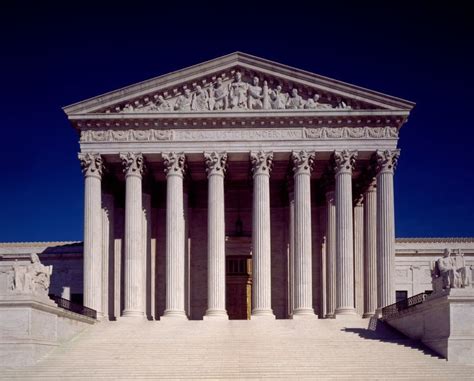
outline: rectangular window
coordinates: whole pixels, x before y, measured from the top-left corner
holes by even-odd
[[[404,300],[408,298],[408,292],[404,290],[397,290],[396,293],[396,302],[398,302]]]

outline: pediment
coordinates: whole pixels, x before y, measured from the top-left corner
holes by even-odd
[[[69,117],[106,114],[124,117],[156,116],[172,114],[187,114],[240,113],[244,112],[257,113],[293,113],[323,112],[327,115],[333,112],[370,111],[410,111],[415,104],[407,101],[273,62],[241,53],[234,53],[225,56],[133,85],[65,107],[64,110]]]

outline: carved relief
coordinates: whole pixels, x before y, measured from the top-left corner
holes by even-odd
[[[88,153],[79,153],[78,157],[80,161],[80,163],[84,176],[92,176],[101,177],[104,167],[102,158],[100,154]]]
[[[356,157],[357,159],[357,151],[342,150],[344,151],[334,151],[333,158],[334,166],[334,170],[336,174],[345,172],[346,173],[351,173],[354,168]]]
[[[272,78],[261,78],[254,74],[247,72],[245,78],[241,70],[221,74],[221,75],[210,80],[204,79],[199,83],[184,85],[181,89],[177,88],[169,89],[158,94],[148,95],[140,99],[128,102],[111,109],[104,110],[108,113],[112,112],[125,113],[147,113],[181,111],[185,112],[194,111],[251,110],[304,110],[352,109],[348,101],[339,97],[332,97],[326,94],[327,99],[321,100],[321,94],[315,93],[314,89],[302,88],[297,88],[285,82],[285,90],[280,82]],[[274,85],[269,87],[269,81]],[[364,106],[365,109],[371,106]]]
[[[33,253],[30,257],[30,262],[26,263],[19,262],[15,262],[11,268],[3,269],[2,272],[6,272],[7,278],[7,290],[0,290],[9,292],[27,294],[34,294],[47,297],[48,295],[50,283],[50,277],[52,274],[52,266],[45,266],[41,263],[37,254]]]
[[[120,157],[124,168],[123,170],[127,177],[132,175],[141,176],[145,168],[144,163],[143,155],[140,153],[136,153],[129,152],[125,153],[120,153]]]
[[[315,152],[302,151],[297,152],[295,151],[292,152],[291,159],[293,163],[293,171],[295,175],[304,174],[310,174],[313,169],[314,162],[315,158]]]
[[[254,176],[261,174],[265,174],[269,175],[271,171],[273,163],[273,152],[256,151],[258,152],[251,152],[250,157],[252,168],[252,172]]]
[[[164,170],[167,176],[174,175],[178,175],[183,176],[185,172],[185,157],[184,153],[180,153],[170,152],[172,153],[162,154],[162,157],[164,161],[164,165],[165,169]]]
[[[224,175],[226,170],[227,164],[227,153],[223,152],[218,152],[212,151],[214,152],[205,152],[204,155],[206,167],[206,173],[210,176],[216,174]]]

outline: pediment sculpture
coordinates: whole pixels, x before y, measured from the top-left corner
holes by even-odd
[[[456,254],[452,255],[453,251],[449,249],[445,249],[443,257],[432,263],[432,281],[433,291],[436,292],[452,288],[463,288],[472,287],[472,266],[466,265],[465,259],[461,250],[457,250]]]
[[[174,89],[175,96],[170,95],[170,92],[166,91],[145,97],[141,99],[128,102],[112,110],[108,109],[106,113],[114,112],[123,113],[187,112],[220,111],[273,110],[311,110],[352,109],[344,99],[336,98],[331,102],[321,100],[321,95],[313,91],[307,90],[303,96],[296,86],[289,87],[286,92],[281,84],[270,85],[267,80],[262,81],[259,77],[254,75],[251,79],[244,79],[240,71],[236,71],[229,80],[218,76],[213,82],[207,82],[203,85],[195,84],[191,86],[185,85],[180,89]]]
[[[30,261],[21,261],[15,260],[11,266],[0,268],[1,275],[6,276],[6,282],[1,282],[6,289],[0,290],[2,293],[27,294],[33,294],[47,297],[48,295],[50,283],[50,278],[52,274],[52,266],[46,266],[41,263],[37,254],[34,253],[30,255]]]

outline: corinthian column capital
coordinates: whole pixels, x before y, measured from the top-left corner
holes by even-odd
[[[186,159],[184,153],[169,152],[171,153],[163,153],[162,156],[164,163],[165,168],[164,170],[166,175],[169,176],[175,175],[183,177],[186,169],[185,164]]]
[[[141,177],[145,168],[143,155],[140,153],[136,153],[128,152],[126,153],[120,153],[120,157],[122,161],[123,166],[123,170],[126,176],[134,176]]]
[[[258,152],[250,152],[250,158],[252,166],[252,170],[253,176],[257,175],[262,174],[270,175],[273,163],[273,152],[258,151]]]
[[[94,153],[79,153],[78,156],[83,173],[85,177],[92,176],[96,177],[101,178],[104,168],[103,160],[100,154]]]
[[[397,165],[400,153],[399,149],[394,150],[387,150],[383,151],[378,149],[375,154],[376,170],[376,174],[383,172],[389,172],[393,173]]]
[[[214,151],[212,152],[205,152],[204,155],[206,167],[206,171],[208,175],[208,177],[212,175],[219,175],[224,176],[227,168],[227,152],[218,152]]]
[[[313,169],[314,162],[315,158],[315,152],[312,151],[310,152],[302,150],[298,152],[294,151],[292,152],[291,159],[293,163],[293,169],[294,175],[305,174],[310,174]]]
[[[334,151],[333,156],[334,166],[334,170],[336,174],[341,173],[351,173],[354,168],[355,162],[358,154],[357,151],[341,150],[343,151]]]

